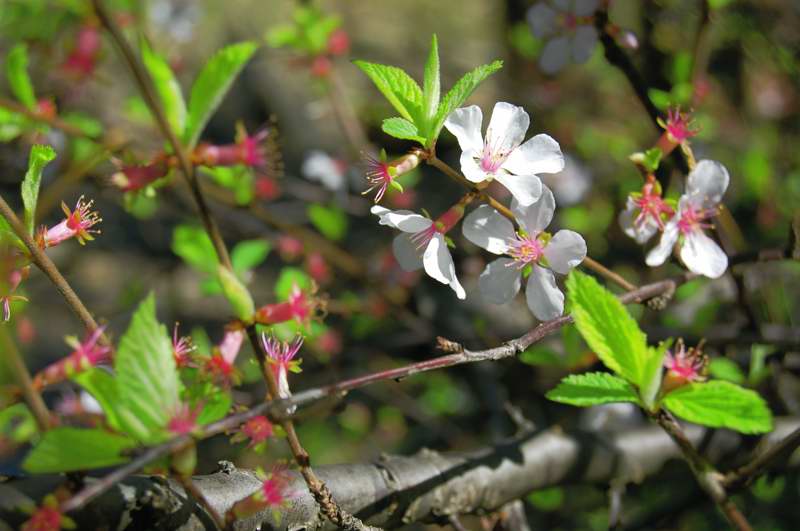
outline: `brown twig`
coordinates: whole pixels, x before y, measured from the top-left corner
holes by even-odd
[[[796,429],[777,444],[771,447],[766,451],[756,457],[751,461],[745,465],[729,473],[723,478],[722,483],[725,488],[729,490],[736,490],[745,486],[755,478],[759,476],[777,461],[787,457],[796,449],[800,446],[800,429]]]
[[[202,192],[200,185],[195,173],[195,169],[187,156],[184,147],[172,129],[160,104],[150,78],[117,24],[110,15],[102,0],[92,0],[95,11],[100,21],[110,35],[130,70],[144,100],[154,117],[163,135],[171,147],[178,160],[181,171],[189,185],[202,222],[213,244],[219,260],[224,267],[232,270],[232,266],[226,245],[219,229],[211,214]]]
[[[51,416],[39,392],[34,388],[30,374],[8,329],[8,324],[0,324],[0,345],[5,355],[6,361],[14,376],[15,381],[20,385],[25,400],[32,413],[35,420],[40,431],[44,431],[50,428],[52,424]]]
[[[49,116],[29,109],[23,105],[7,98],[0,96],[0,107],[22,115],[32,120],[43,123],[60,130],[69,135],[95,142],[102,142],[102,137],[89,134],[80,128],[70,123],[63,120],[57,116]]]

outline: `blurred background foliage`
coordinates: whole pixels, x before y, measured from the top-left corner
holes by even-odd
[[[559,205],[554,225],[579,231],[587,240],[590,255],[638,285],[680,272],[676,263],[653,270],[644,266],[644,250],[623,234],[615,220],[627,194],[641,187],[641,178],[627,156],[652,146],[659,136],[623,74],[606,61],[600,44],[585,65],[571,65],[552,77],[543,74],[536,62],[544,44],[533,36],[524,16],[533,3],[525,0],[437,2],[372,0],[368,2],[326,1],[316,5],[349,35],[350,53],[333,59],[331,76],[315,76],[309,55],[276,46],[300,3],[287,0],[133,0],[108,2],[126,21],[126,31],[143,33],[168,58],[185,90],[208,57],[224,44],[250,39],[263,43],[204,132],[203,140],[219,144],[232,143],[239,120],[250,131],[276,124],[275,174],[279,197],[266,201],[253,191],[252,177],[231,171],[205,175],[208,182],[233,191],[238,205],[260,204],[275,219],[315,231],[342,248],[363,269],[355,274],[311,258],[317,247],[309,244],[296,256],[286,252],[285,231],[238,208],[216,203],[213,209],[234,252],[237,273],[248,282],[259,304],[285,297],[293,281],[306,282],[312,275],[328,300],[328,316],[310,327],[302,374],[291,377],[295,390],[431,357],[437,334],[476,348],[493,346],[527,331],[535,324],[521,298],[505,308],[485,304],[477,291],[477,277],[489,258],[455,232],[457,269],[469,297],[459,304],[446,286],[398,270],[389,255],[392,233],[379,227],[360,191],[365,187],[358,153],[346,144],[330,95],[334,92],[364,126],[369,142],[401,155],[411,145],[382,134],[380,120],[391,115],[388,104],[349,60],[356,58],[399,66],[420,78],[431,34],[438,34],[444,86],[448,87],[465,71],[498,58],[506,65],[468,100],[487,111],[498,100],[524,106],[532,118],[532,131],[551,134],[568,157],[565,172],[547,178]],[[736,223],[718,231],[728,255],[787,246],[791,221],[800,201],[800,4],[792,0],[708,1],[708,21],[701,0],[612,1],[609,20],[637,35],[638,49],[627,51],[648,84],[651,101],[663,111],[673,104],[692,110],[701,132],[691,142],[697,157],[720,160],[733,178],[724,202]],[[299,435],[317,464],[373,459],[383,452],[413,453],[424,447],[455,451],[489,443],[516,432],[511,407],[540,428],[553,425],[609,432],[644,422],[634,410],[617,406],[581,411],[544,402],[543,393],[567,372],[588,368],[597,362],[571,326],[512,361],[467,366],[368,387],[337,403],[322,403],[300,414]],[[60,155],[46,170],[40,216],[47,224],[57,220],[60,199],[71,203],[82,193],[95,198],[103,217],[101,236],[84,248],[62,246],[51,254],[95,314],[104,318],[113,334],[122,333],[135,304],[151,289],[157,294],[161,320],[191,332],[200,348],[219,341],[229,316],[214,280],[207,280],[209,247],[180,185],[125,198],[109,181],[116,168],[95,147],[52,130],[42,132]],[[699,278],[681,287],[665,312],[632,307],[652,340],[681,336],[690,344],[706,337],[714,375],[757,388],[768,399],[775,414],[800,414],[800,265],[790,261],[736,267],[717,282]],[[110,42],[104,40],[97,69],[89,79],[72,79],[60,68],[89,12],[83,0],[0,0],[0,49],[3,57],[16,42],[27,42],[36,96],[53,99],[61,117],[124,143],[117,157],[127,162],[146,162],[161,146],[148,113]],[[723,524],[680,464],[641,484],[626,486],[624,501],[626,528],[715,529]],[[51,285],[36,273],[24,286],[31,303],[14,308],[17,335],[33,370],[67,353],[62,339],[80,328]],[[608,485],[556,487],[531,494],[525,502],[533,529],[605,529],[608,524]],[[763,478],[739,497],[757,529],[795,529],[800,519],[798,474],[794,472]],[[406,193],[388,195],[389,206],[424,208],[436,216],[461,197],[459,187],[428,166],[402,178]],[[14,123],[0,114],[0,185],[4,196],[14,195],[25,169],[30,135],[15,136]],[[220,437],[204,442],[202,471],[212,470],[221,458],[255,468],[265,457]],[[333,191],[303,175],[303,164],[315,149],[340,160],[345,186]],[[263,394],[255,362],[250,355],[239,357],[245,384],[234,393],[239,404],[254,403]],[[454,138],[444,132],[437,146],[440,158],[456,165],[459,151]],[[679,195],[683,178],[669,162],[661,176],[670,197]],[[16,470],[20,449],[4,439],[3,474]],[[51,405],[69,403],[76,391],[64,385],[46,394]],[[284,444],[273,440],[266,451],[270,460],[285,456]],[[320,44],[312,40],[303,45],[314,52]]]

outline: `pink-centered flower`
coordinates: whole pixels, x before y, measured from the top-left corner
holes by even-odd
[[[408,272],[423,268],[430,277],[452,288],[459,299],[464,299],[466,294],[456,275],[454,263],[444,235],[454,227],[464,214],[464,208],[461,204],[453,206],[435,221],[421,215],[405,210],[392,211],[376,205],[371,208],[371,212],[380,218],[379,223],[402,231],[393,241],[394,254],[401,268]]]
[[[539,173],[559,173],[564,167],[564,159],[558,143],[551,137],[545,134],[536,135],[523,143],[530,121],[529,116],[522,107],[499,101],[494,108],[485,137],[480,133],[483,119],[481,109],[476,106],[457,109],[448,116],[444,125],[457,139],[462,151],[460,159],[461,170],[466,178],[473,183],[483,183],[495,180],[504,186],[522,206],[528,206],[537,201],[543,191]]]
[[[166,428],[172,435],[183,435],[192,433],[198,428],[197,419],[202,409],[202,403],[192,407],[187,403],[181,402],[171,416]]]
[[[705,230],[712,227],[710,220],[718,214],[720,201],[728,186],[730,178],[727,169],[719,162],[701,159],[687,177],[686,190],[679,200],[676,214],[666,223],[659,244],[649,252],[646,258],[647,265],[654,267],[664,263],[677,244],[680,258],[691,272],[713,278],[718,278],[726,271],[728,263],[727,256],[717,243],[705,234]]]
[[[38,389],[63,381],[78,373],[85,371],[100,364],[109,363],[112,350],[110,346],[100,344],[100,339],[106,327],[99,327],[92,331],[83,342],[74,345],[74,349],[69,355],[41,370],[34,378],[34,386]]]
[[[261,415],[250,419],[241,426],[240,433],[245,437],[250,440],[248,447],[253,447],[264,442],[274,434],[274,428],[271,422],[265,416]]]
[[[308,293],[295,284],[292,288],[287,300],[283,302],[268,304],[261,307],[257,310],[254,319],[257,323],[267,325],[276,324],[292,320],[302,324],[308,325],[320,309],[324,310],[324,302],[313,296],[313,291]]]
[[[279,397],[285,399],[291,397],[288,381],[288,373],[293,372],[297,373],[301,372],[300,366],[301,360],[294,360],[303,343],[303,336],[297,336],[293,343],[280,341],[276,338],[262,334],[262,345],[267,356],[267,360],[275,376],[278,388]]]
[[[37,234],[36,240],[39,247],[43,249],[57,245],[65,240],[75,237],[82,246],[88,240],[94,240],[93,233],[100,233],[91,227],[101,222],[98,212],[92,211],[93,201],[85,201],[82,195],[78,200],[74,211],[70,211],[66,204],[62,202],[62,209],[66,217],[63,221],[49,229],[42,227]]]
[[[699,133],[699,128],[695,125],[694,121],[689,113],[682,113],[679,108],[668,109],[668,114],[666,123],[659,119],[660,125],[664,128],[669,140],[676,144],[680,144]]]
[[[295,494],[288,491],[290,478],[288,475],[286,467],[282,465],[275,465],[270,474],[266,475],[262,469],[257,469],[256,474],[262,482],[261,487],[251,495],[246,498],[235,503],[231,509],[231,513],[238,519],[246,518],[266,509],[271,509],[275,513],[286,504],[287,500]]]
[[[111,178],[111,182],[123,191],[126,192],[139,190],[166,176],[170,169],[166,156],[160,156],[151,162],[145,165],[134,165],[124,166],[116,173]]]
[[[690,382],[704,381],[706,378],[708,359],[699,346],[695,348],[686,348],[682,340],[679,339],[673,353],[672,351],[667,351],[664,360],[664,367],[668,370],[661,388],[665,392]]]
[[[526,288],[526,301],[533,314],[540,320],[549,320],[562,315],[564,307],[564,296],[556,284],[554,273],[565,275],[585,259],[587,250],[585,241],[578,233],[568,230],[561,230],[552,236],[544,230],[551,222],[555,210],[555,200],[551,191],[544,186],[540,199],[534,204],[524,207],[512,200],[511,208],[521,229],[516,232],[512,222],[488,205],[481,205],[466,217],[462,226],[464,236],[473,243],[492,253],[508,257],[495,260],[488,265],[479,278],[479,287],[484,297],[490,302],[496,304],[505,304],[519,292],[524,274],[529,273]]]
[[[20,531],[58,531],[61,529],[76,529],[76,524],[72,519],[61,513],[59,506],[59,500],[54,494],[50,494],[44,497],[41,507],[23,509],[30,514],[30,518],[21,525]]]
[[[204,370],[211,375],[218,383],[227,386],[239,383],[239,375],[235,367],[235,361],[240,351],[245,335],[245,331],[238,329],[233,329],[226,332],[220,344],[214,348],[211,357],[207,359],[204,366]]]
[[[599,8],[599,0],[544,0],[538,2],[529,9],[526,16],[529,25],[534,36],[547,41],[539,58],[539,64],[544,73],[553,74],[561,70],[571,61],[578,64],[586,62],[591,56],[598,42],[598,34],[594,24],[594,12]]]
[[[178,328],[179,324],[175,322],[173,333],[172,343],[174,359],[178,368],[188,367],[192,365],[192,352],[196,351],[196,346],[194,345],[190,336],[178,336]]]
[[[201,144],[195,151],[194,155],[197,163],[211,167],[244,165],[256,169],[264,169],[268,163],[268,152],[265,142],[269,136],[269,129],[263,129],[252,136],[248,134],[244,128],[240,126],[237,129],[237,138],[235,144],[221,145]]]
[[[657,231],[665,229],[665,223],[670,220],[675,213],[674,209],[664,200],[661,194],[661,186],[651,174],[639,192],[631,193],[628,197],[625,210],[619,214],[619,222],[625,234],[636,240],[640,244],[646,243]]]
[[[375,203],[380,202],[389,187],[392,186],[402,192],[402,188],[395,179],[400,176],[411,171],[419,165],[421,159],[417,153],[413,152],[405,155],[393,161],[386,161],[385,151],[378,158],[366,153],[363,156],[365,163],[365,173],[369,187],[361,195],[365,195],[375,191]]]

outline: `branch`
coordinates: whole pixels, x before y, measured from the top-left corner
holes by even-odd
[[[6,323],[0,324],[0,346],[5,356],[7,364],[14,376],[14,380],[20,385],[25,400],[32,413],[38,427],[41,432],[45,431],[51,427],[52,423],[50,413],[45,404],[40,394],[33,384],[30,373],[27,368],[13,339],[9,330],[10,326]]]
[[[374,525],[395,529],[415,522],[446,523],[449,515],[489,513],[533,490],[558,485],[580,483],[639,482],[656,473],[670,460],[680,458],[681,452],[668,435],[655,425],[615,432],[606,436],[576,432],[566,433],[556,427],[464,453],[440,453],[425,449],[410,457],[384,455],[372,463],[346,464],[319,467],[318,472],[345,509]],[[139,476],[125,480],[73,516],[81,527],[98,528],[104,523],[111,528],[208,529],[212,525],[205,513],[190,501],[177,483],[160,478]],[[236,523],[239,530],[272,529],[320,529],[322,523],[316,502],[303,487],[303,481],[296,472],[290,472],[291,481],[286,491],[296,493],[287,509],[281,512],[280,524],[275,522],[271,510]],[[223,462],[221,470],[213,474],[193,478],[198,490],[223,515],[234,503],[260,488],[261,482],[251,471],[235,469],[232,464]],[[730,458],[743,444],[743,437],[730,431],[719,431],[713,436],[707,452],[717,463]],[[53,486],[42,477],[16,480],[1,486],[37,498]],[[800,417],[776,419],[776,429],[764,438],[772,445],[800,426]],[[690,442],[697,445],[708,430],[693,425],[684,428]],[[14,525],[25,517],[11,508],[0,508],[0,516]],[[99,480],[89,479],[90,487]],[[11,493],[2,498],[12,499]]]

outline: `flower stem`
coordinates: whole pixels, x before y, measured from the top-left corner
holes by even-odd
[[[5,355],[9,367],[14,375],[15,379],[21,387],[24,398],[33,415],[38,427],[41,432],[45,431],[52,426],[52,422],[50,414],[39,392],[34,388],[30,374],[10,333],[8,324],[0,324],[0,346]]]

